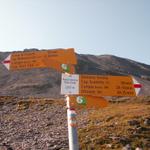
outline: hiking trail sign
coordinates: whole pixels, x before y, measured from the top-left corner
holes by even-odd
[[[76,56],[73,48],[68,48],[70,49],[64,49],[48,50],[36,51],[28,52],[30,51],[24,52],[16,52],[12,53],[2,62],[7,69],[10,70],[20,70],[25,69],[42,68],[53,68],[59,71],[62,71],[64,68],[63,63],[64,65],[68,65],[67,67],[69,67],[69,65],[74,65],[77,64]],[[72,66],[70,67],[71,69],[69,70],[74,70]]]
[[[74,74],[70,75],[62,74],[61,93],[61,94],[74,95],[83,95],[100,96],[137,96],[139,92],[139,90],[135,90],[135,88],[141,89],[141,85],[134,79],[130,76],[109,76],[91,75],[82,75]]]

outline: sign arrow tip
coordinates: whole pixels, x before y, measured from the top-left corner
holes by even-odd
[[[11,60],[10,62],[11,57],[11,53],[10,55],[8,55],[7,59],[6,57],[4,61],[2,61],[2,63],[9,71],[10,69],[10,64]]]

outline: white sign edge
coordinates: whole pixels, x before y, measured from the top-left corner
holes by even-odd
[[[10,63],[11,58],[11,54],[9,54],[4,60],[3,62],[2,60],[2,64],[9,70],[10,70],[10,65],[11,61]],[[7,63],[5,63],[5,61],[10,61]]]
[[[136,97],[139,93],[141,89],[141,87],[134,87],[136,95]],[[137,84],[142,85],[133,77],[132,77],[133,83],[135,85]]]

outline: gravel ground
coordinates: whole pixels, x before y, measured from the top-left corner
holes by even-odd
[[[65,106],[57,103],[45,104],[44,105],[39,103],[31,106],[27,109],[26,107],[18,108],[15,100],[12,102],[2,103],[0,106],[0,150],[4,149],[3,143],[5,143],[10,146],[14,150],[67,150],[68,148],[67,125],[66,110]]]

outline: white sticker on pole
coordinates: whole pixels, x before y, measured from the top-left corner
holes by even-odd
[[[79,75],[73,74],[75,75],[62,74],[61,87],[61,94],[67,94],[65,95],[70,94],[79,94]]]

